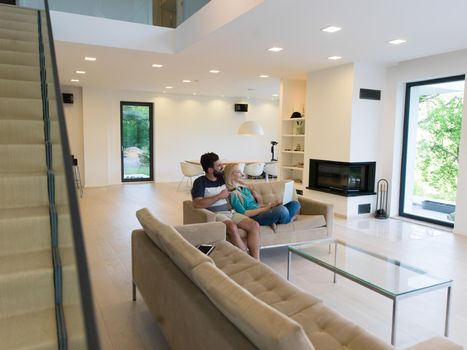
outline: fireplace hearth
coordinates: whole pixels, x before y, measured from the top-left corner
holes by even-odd
[[[309,185],[308,189],[320,191],[348,197],[355,196],[370,195],[374,195],[375,177],[375,172],[376,162],[339,162],[326,160],[310,159]]]

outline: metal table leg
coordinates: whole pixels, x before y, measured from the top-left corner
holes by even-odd
[[[395,346],[396,340],[396,336],[397,318],[397,299],[394,299],[393,302],[393,309],[392,320],[391,339],[391,345]]]
[[[447,298],[446,311],[445,326],[445,330],[444,334],[447,338],[448,337],[449,327],[450,308],[451,291],[451,287],[450,285],[447,289]]]
[[[335,252],[334,262],[334,266],[336,269],[337,261],[337,242],[335,242],[335,250],[334,254]],[[334,269],[334,271],[333,282],[336,283],[336,273]]]
[[[287,280],[291,279],[290,278],[291,259],[292,252],[289,248],[288,252],[287,267]]]

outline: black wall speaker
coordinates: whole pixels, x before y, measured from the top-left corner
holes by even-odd
[[[363,89],[364,88],[360,89],[360,96],[359,94],[360,99],[380,100],[381,100],[381,90]]]
[[[64,102],[62,103],[73,104],[74,100],[73,98],[73,94],[71,93],[64,93],[62,95],[63,101]]]
[[[235,104],[234,106],[235,112],[248,112],[248,104]]]

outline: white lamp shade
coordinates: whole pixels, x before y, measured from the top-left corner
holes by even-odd
[[[254,121],[244,121],[240,126],[238,130],[238,134],[245,135],[264,135],[264,131],[262,127],[258,122]]]

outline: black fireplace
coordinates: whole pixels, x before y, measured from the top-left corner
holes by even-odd
[[[306,187],[309,189],[326,192],[348,197],[353,196],[370,195],[375,194],[374,189],[376,162],[340,162],[324,160],[310,159],[309,187]]]

